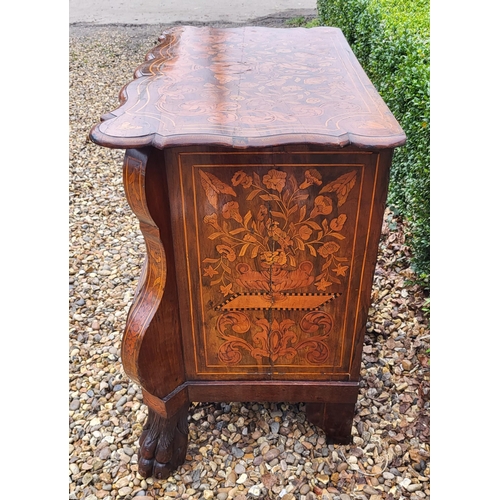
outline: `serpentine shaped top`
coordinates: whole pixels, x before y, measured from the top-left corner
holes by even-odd
[[[146,56],[146,61],[135,72],[135,79],[124,87],[120,95],[120,107],[102,117],[100,123],[93,127],[90,136],[95,143],[112,148],[133,148],[152,146],[162,149],[171,146],[199,144],[216,144],[237,147],[267,146],[296,143],[312,143],[342,147],[349,145],[362,147],[391,148],[404,144],[405,134],[369,80],[351,50],[340,29],[324,27],[312,28],[273,28],[247,27],[219,29],[208,27],[176,27],[163,33],[157,46]]]

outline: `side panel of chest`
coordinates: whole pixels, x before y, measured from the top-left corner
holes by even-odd
[[[283,152],[269,149],[249,152],[219,151],[210,152],[166,151],[166,158],[171,204],[185,365],[188,379],[350,380],[356,347],[361,341],[358,332],[363,331],[370,291],[381,220],[380,184],[386,184],[386,171],[381,167],[378,153],[353,151],[341,152],[308,151],[299,148]]]

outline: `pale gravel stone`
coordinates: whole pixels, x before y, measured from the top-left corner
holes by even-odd
[[[80,471],[78,465],[75,463],[71,463],[69,466],[70,470],[73,475],[75,475],[79,474]]]
[[[414,492],[422,489],[423,485],[420,483],[412,483],[406,487],[407,491],[412,492]]]
[[[118,489],[128,485],[130,481],[130,477],[128,476],[125,477],[120,479],[115,483],[115,487]]]
[[[124,487],[123,487],[118,490],[118,494],[121,496],[125,496],[129,494],[133,491],[133,488],[129,487],[130,486],[126,486]]]
[[[244,484],[248,477],[246,473],[244,473],[236,480],[236,484]]]
[[[259,486],[255,485],[249,489],[248,494],[253,497],[258,498],[260,497],[261,493],[261,489]]]
[[[263,457],[264,461],[268,462],[272,462],[274,460],[278,458],[281,453],[279,449],[274,448],[265,453]]]
[[[245,468],[242,464],[236,464],[234,471],[237,473],[235,474],[242,474],[244,473],[246,469]]]

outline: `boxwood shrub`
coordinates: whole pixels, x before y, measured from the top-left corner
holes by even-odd
[[[430,44],[429,0],[317,0],[319,25],[334,26],[342,30],[358,60],[407,135],[407,145],[395,150],[388,201],[392,209],[406,220],[408,230],[406,237],[412,253],[412,264],[417,274],[419,283],[428,289],[430,285]]]

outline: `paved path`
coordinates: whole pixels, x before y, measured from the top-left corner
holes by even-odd
[[[80,23],[87,23],[95,25],[116,24],[167,24],[183,22],[225,22],[244,23],[254,19],[277,16],[290,18],[301,17],[314,17],[316,13],[316,0],[181,0],[177,2],[161,0],[69,0],[69,24]]]

